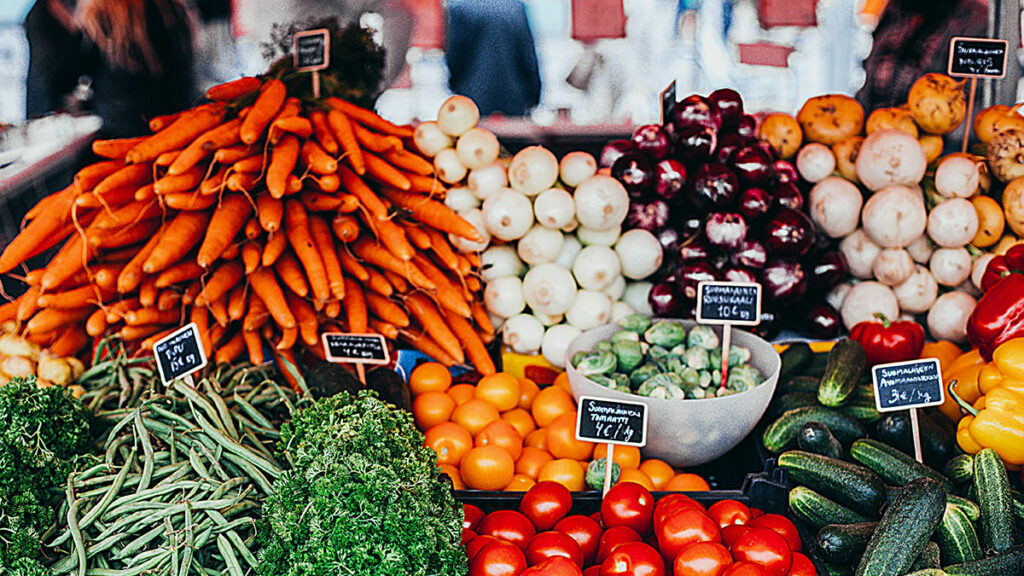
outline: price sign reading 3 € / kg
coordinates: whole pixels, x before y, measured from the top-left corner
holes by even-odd
[[[943,381],[938,359],[927,358],[925,359],[877,365],[872,368],[876,405],[879,412],[884,412],[939,405],[944,402],[944,392]]]
[[[196,323],[191,323],[154,343],[153,350],[155,355],[160,376],[164,384],[168,385],[178,378],[185,377],[205,367],[207,363],[207,359]]]

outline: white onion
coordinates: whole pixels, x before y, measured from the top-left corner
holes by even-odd
[[[610,297],[613,301],[617,301],[622,298],[626,287],[626,281],[624,276],[619,275],[605,288],[602,291]]]
[[[573,340],[582,333],[579,329],[567,324],[560,324],[548,328],[543,337],[542,342],[542,353],[547,361],[559,368],[564,368],[566,360],[566,351]]]
[[[973,263],[971,278],[972,283],[979,291],[982,287],[982,279],[989,263],[996,256],[995,254],[987,253],[975,259]]]
[[[476,126],[479,120],[479,109],[471,99],[461,95],[453,95],[443,102],[438,112],[437,125],[447,135],[457,137]]]
[[[866,281],[854,285],[844,300],[840,312],[844,324],[848,330],[860,322],[875,320],[874,313],[882,313],[888,318],[896,318],[899,314],[899,307],[897,298],[892,289],[878,282]]]
[[[588,290],[579,290],[573,303],[565,315],[567,322],[583,331],[593,329],[608,323],[611,319],[612,301],[607,295],[601,292]]]
[[[845,299],[849,292],[852,288],[853,284],[849,282],[843,282],[832,288],[825,297],[825,301],[836,310],[840,310]]]
[[[927,325],[932,338],[948,340],[958,344],[964,343],[967,339],[966,328],[967,322],[976,305],[976,301],[971,295],[961,291],[952,291],[939,296],[933,304],[927,316]]]
[[[524,310],[526,303],[524,297],[522,281],[516,276],[504,276],[487,282],[484,293],[484,299],[487,309],[490,313],[503,318],[509,318],[518,314]]]
[[[531,315],[527,314],[520,314],[507,320],[502,328],[503,336],[503,343],[511,348],[513,352],[521,354],[534,354],[540,349],[545,330],[541,322]]]
[[[513,247],[509,245],[496,245],[488,248],[481,254],[480,271],[482,278],[487,281],[504,276],[514,275],[519,276],[525,273],[526,269]]]
[[[616,322],[637,312],[633,308],[629,303],[622,301],[613,302],[612,309],[612,316],[611,321]]]
[[[927,264],[930,260],[932,254],[935,248],[925,233],[905,247],[905,248],[917,264]]]
[[[449,240],[455,248],[464,253],[473,252],[477,252],[486,249],[490,242],[490,235],[486,228],[482,211],[478,209],[460,211],[458,215],[471,224],[482,238],[481,242],[475,242],[453,234],[449,234]]]
[[[584,227],[576,230],[576,235],[584,245],[593,245],[612,246],[618,241],[621,231],[621,227],[615,227],[611,229],[599,231]]]
[[[523,281],[523,296],[532,310],[551,315],[564,314],[572,304],[577,292],[577,286],[571,272],[567,269],[552,263],[545,263],[531,268],[527,273]]]
[[[572,271],[579,286],[586,290],[600,291],[609,286],[614,279],[620,275],[620,265],[619,258],[614,250],[607,246],[594,245],[583,248],[577,256],[572,267]]]
[[[927,160],[918,139],[900,130],[888,129],[875,132],[867,136],[860,148],[855,165],[856,174],[861,183],[870,190],[877,190],[894,185],[910,186],[919,182],[925,173]]]
[[[928,311],[938,295],[938,285],[934,277],[926,266],[916,265],[913,273],[901,284],[893,288],[901,310],[913,314],[922,313]]]
[[[895,286],[904,282],[914,272],[914,263],[908,252],[902,249],[886,249],[881,251],[872,264],[872,273],[878,281],[888,286]]]
[[[492,164],[497,160],[500,149],[498,139],[493,133],[486,129],[477,127],[469,130],[460,136],[455,147],[460,162],[470,169],[484,168]]]
[[[975,160],[959,155],[951,155],[941,160],[935,172],[934,180],[936,190],[942,195],[948,198],[958,197],[963,198],[968,198],[974,195],[978,190],[980,179],[978,168]]]
[[[419,124],[415,130],[413,137],[416,146],[426,157],[433,157],[439,152],[444,149],[450,148],[454,145],[452,139],[439,128],[436,122],[432,121],[427,121]]]
[[[529,265],[533,265],[548,262],[553,262],[559,254],[563,240],[563,235],[559,230],[547,228],[536,224],[518,243],[517,251],[521,259]]]
[[[942,285],[950,287],[958,286],[970,277],[972,268],[972,263],[970,254],[965,247],[958,248],[940,248],[933,253],[930,263],[930,269],[937,282]]]
[[[438,152],[434,158],[434,169],[436,174],[440,180],[448,184],[453,184],[461,181],[467,173],[467,167],[461,163],[455,150],[450,148],[446,148]]]
[[[629,198],[624,186],[609,175],[597,174],[580,183],[573,194],[576,206],[576,217],[582,227],[590,228],[594,230],[607,230],[619,226],[625,219],[629,205]]]
[[[570,222],[564,226],[560,228],[563,233],[570,234],[574,232],[579,226],[578,222],[574,216]]]
[[[532,311],[532,315],[538,319],[545,327],[556,325],[562,323],[564,319],[564,314],[554,315],[547,315],[536,311]]]
[[[855,185],[840,177],[828,177],[818,182],[811,190],[809,196],[809,213],[816,226],[832,238],[838,238],[843,237],[851,233],[856,229],[860,219],[860,213],[863,203],[863,198],[860,191]]]
[[[507,187],[507,179],[506,170],[503,164],[499,162],[495,162],[490,165],[483,168],[471,170],[468,175],[467,186],[474,195],[481,200],[484,200],[491,195]]]
[[[796,164],[797,170],[802,177],[809,182],[816,183],[826,178],[834,171],[836,164],[835,156],[829,147],[819,143],[811,143],[804,146],[797,155]]]
[[[445,205],[457,212],[478,208],[480,205],[480,200],[474,196],[468,188],[462,187],[454,187],[449,189],[445,197]]]
[[[649,295],[653,286],[652,282],[642,281],[628,282],[625,290],[621,299],[632,307],[638,313],[650,316],[654,313],[650,308],[649,299]]]
[[[932,241],[943,247],[961,247],[969,243],[976,235],[979,224],[977,213],[972,203],[964,198],[951,198],[934,207],[928,217],[927,232]]]
[[[583,247],[580,241],[573,235],[568,235],[563,237],[564,239],[558,255],[555,260],[558,265],[566,269],[571,269],[576,257]]]
[[[872,277],[873,262],[881,251],[880,247],[872,241],[862,229],[858,229],[841,241],[839,245],[840,250],[847,262],[849,272],[854,278],[867,279]]]
[[[645,229],[633,229],[622,234],[615,246],[615,250],[621,262],[622,273],[625,277],[635,280],[646,278],[656,272],[662,263],[663,257],[662,245],[654,235]]]
[[[920,193],[904,186],[891,186],[874,193],[864,205],[861,217],[863,230],[871,240],[880,246],[890,248],[901,248],[918,238],[925,230],[928,215]]]
[[[494,237],[504,241],[516,240],[526,234],[530,229],[533,223],[533,211],[530,199],[521,193],[510,189],[505,189],[488,197],[483,203],[482,212],[487,230]]]
[[[550,151],[541,146],[532,146],[523,149],[513,157],[508,170],[509,181],[512,188],[530,196],[536,195],[543,190],[550,188],[556,181],[558,177],[558,161]]]
[[[575,151],[567,154],[563,157],[560,163],[560,176],[565,185],[574,188],[583,181],[596,173],[598,167],[595,158],[589,153],[582,151]]]
[[[575,216],[575,205],[572,195],[560,188],[551,188],[540,193],[534,200],[534,211],[537,222],[548,228],[559,229],[569,224]]]

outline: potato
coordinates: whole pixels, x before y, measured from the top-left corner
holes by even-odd
[[[34,343],[14,334],[7,333],[0,336],[0,356],[23,356],[33,360],[37,359],[41,351],[40,347]]]
[[[876,313],[881,313],[888,318],[897,318],[900,312],[897,298],[892,289],[878,282],[866,281],[857,284],[850,290],[842,304],[841,315],[844,324],[848,330],[862,321],[873,321]]]
[[[859,189],[853,184],[839,177],[828,177],[815,184],[809,195],[809,210],[811,217],[818,229],[833,238],[843,237],[853,232],[858,226],[860,213],[863,203],[863,198]]]
[[[67,386],[73,381],[71,366],[62,358],[43,358],[39,360],[38,369],[38,374],[39,378],[49,381],[58,386]]]
[[[947,134],[954,131],[963,120],[966,113],[966,96],[963,89],[964,81],[954,79],[942,73],[931,73],[921,76],[911,87],[908,97],[908,108],[914,120],[923,131],[933,134]]]
[[[1004,255],[1012,246],[1023,243],[1024,241],[1011,234],[1005,234],[995,246],[991,248],[990,252],[999,255]]]
[[[35,364],[31,359],[25,356],[9,356],[4,358],[0,363],[0,371],[13,377],[19,377],[24,378],[34,375]]]
[[[891,287],[901,284],[913,273],[915,264],[907,250],[889,248],[881,251],[874,261],[872,267],[872,273],[879,282]]]
[[[1011,128],[997,133],[988,144],[987,159],[992,175],[1003,182],[1009,182],[1024,175],[1024,129]]]
[[[943,149],[943,141],[941,136],[929,134],[922,134],[918,140],[925,154],[926,161],[929,165],[941,156]]]
[[[983,109],[975,116],[973,124],[975,134],[982,143],[989,143],[1000,132],[1012,128],[1024,131],[1024,118],[1016,110],[1004,105],[997,104]]]
[[[978,217],[979,224],[977,232],[971,242],[975,247],[985,248],[996,244],[1002,236],[1005,226],[1005,220],[1003,209],[995,199],[982,195],[976,195],[971,200]]]
[[[847,180],[856,184],[860,182],[857,176],[855,165],[861,146],[864,142],[864,138],[860,136],[852,136],[843,139],[832,145],[833,154],[835,155],[837,168],[841,175]]]
[[[1003,205],[1006,221],[1014,232],[1019,236],[1024,235],[1024,178],[1016,178],[1007,185],[1003,193]]]
[[[929,270],[923,266],[916,265],[913,273],[901,284],[894,288],[894,292],[897,298],[901,311],[913,314],[922,313],[928,311],[938,295],[938,286],[937,282]]]
[[[865,131],[868,135],[882,130],[895,129],[906,133],[918,139],[919,134],[918,128],[908,110],[904,108],[894,107],[877,109],[870,113],[865,126]]]
[[[805,141],[818,142],[830,146],[848,137],[860,134],[864,121],[864,111],[860,104],[854,99],[848,96],[839,94],[831,94],[809,98],[797,114],[797,119],[803,131]]]
[[[77,381],[85,371],[84,365],[78,358],[74,357],[69,357],[65,358],[71,369],[72,373],[72,380]]]
[[[928,215],[927,230],[929,236],[934,243],[941,247],[950,248],[962,247],[969,243],[976,233],[979,227],[978,215],[970,201],[964,198],[951,198],[937,205]]]
[[[880,247],[869,238],[862,229],[858,229],[840,241],[839,248],[847,263],[849,274],[856,278],[867,279],[872,277],[873,262],[881,251]]]
[[[803,136],[800,125],[794,117],[788,114],[775,112],[767,115],[761,123],[758,129],[758,136],[769,143],[781,159],[787,159],[796,154],[802,144]]]

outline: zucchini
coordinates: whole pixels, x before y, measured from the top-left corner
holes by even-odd
[[[928,541],[924,546],[912,565],[911,570],[917,571],[929,569],[941,569],[941,564],[940,558],[941,552],[937,543],[933,541]]]
[[[818,454],[832,458],[840,459],[843,455],[843,448],[841,444],[826,426],[818,422],[809,422],[799,429],[797,439],[797,443],[800,449],[811,453]]]
[[[940,483],[946,491],[950,493],[954,492],[952,483],[940,474],[897,449],[876,440],[868,439],[862,439],[854,442],[850,449],[850,454],[853,459],[873,470],[888,482],[894,485],[901,486],[915,479],[925,477],[930,478]]]
[[[844,563],[850,563],[860,558],[877,526],[877,522],[862,522],[864,523],[840,524],[830,524],[823,527],[817,533],[816,542],[821,558],[829,562]]]
[[[944,468],[945,475],[952,481],[957,484],[967,483],[972,481],[974,472],[973,467],[974,459],[972,455],[966,454],[960,454],[950,459],[946,464]]]
[[[810,362],[814,354],[807,342],[794,342],[787,347],[780,355],[781,360],[780,377],[784,377],[790,374],[799,374],[802,369]]]
[[[793,450],[784,453],[778,457],[777,462],[779,467],[788,471],[790,479],[794,482],[808,487],[827,497],[836,501],[859,513],[870,516],[877,516],[879,511],[886,501],[886,486],[881,477],[867,467],[842,460],[808,452]]]
[[[827,426],[832,433],[843,443],[849,443],[866,435],[864,428],[858,421],[838,411],[822,406],[809,406],[788,411],[773,422],[765,431],[762,439],[765,448],[775,454],[781,453],[794,443],[799,429],[808,422],[819,422]]]
[[[828,355],[827,364],[821,379],[817,393],[819,402],[825,406],[836,407],[840,406],[846,402],[853,391],[866,367],[866,355],[860,344],[848,337],[836,343]]]
[[[786,394],[798,392],[809,393],[816,395],[819,383],[819,378],[812,376],[801,375],[789,378],[785,380],[780,380],[777,390],[777,394]]]
[[[816,394],[809,392],[792,392],[776,397],[771,403],[766,413],[766,419],[772,420],[793,409],[808,406],[814,406],[818,404]]]
[[[1024,573],[1024,544],[1009,549],[1000,554],[971,562],[947,566],[943,569],[951,576],[1019,576]]]
[[[922,411],[918,410],[922,455],[926,463],[938,469],[942,467],[954,454],[955,439],[947,433]],[[914,454],[911,420],[908,411],[901,411],[886,414],[876,422],[876,438],[899,449],[910,456]]]
[[[974,476],[973,483],[976,489],[981,516],[979,522],[981,530],[981,541],[986,549],[993,549],[997,552],[1002,552],[1013,546],[1013,507],[1007,472],[999,455],[992,448],[984,448],[974,457]]]
[[[977,560],[982,554],[976,531],[970,520],[960,507],[947,502],[943,517],[936,533],[941,556],[946,564],[958,564]]]
[[[871,539],[854,576],[900,576],[908,572],[916,559],[941,521],[946,503],[945,491],[940,483],[930,478],[919,478],[908,483],[888,507]]]
[[[869,522],[868,518],[804,486],[797,486],[791,490],[788,497],[790,509],[796,517],[817,529],[829,524],[847,524],[859,522]]]
[[[947,500],[948,504],[955,506],[963,512],[971,522],[977,522],[980,517],[980,508],[976,503],[966,498],[956,495],[947,493]]]

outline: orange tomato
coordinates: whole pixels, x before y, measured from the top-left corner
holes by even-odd
[[[641,471],[637,469],[622,469],[617,483],[630,482],[639,484],[650,490],[655,490],[654,485],[651,479]]]
[[[523,450],[523,438],[515,428],[507,422],[500,420],[496,420],[483,428],[475,437],[475,446],[493,445],[505,449],[512,456],[513,460],[518,459]]]
[[[474,398],[454,408],[454,410],[451,414],[451,420],[463,426],[474,436],[490,423],[500,419],[500,415],[497,409],[491,404],[483,400]]]
[[[534,421],[528,410],[517,408],[506,412],[501,415],[501,419],[509,423],[516,428],[520,435],[524,437],[537,428]]]
[[[460,490],[466,489],[466,486],[461,477],[460,470],[456,467],[449,464],[440,464],[441,472],[448,475],[452,482],[453,489]]]
[[[546,463],[541,469],[538,475],[537,481],[553,481],[561,484],[571,491],[580,491],[584,490],[584,468],[579,461],[571,459],[557,459]]]
[[[461,462],[460,471],[463,481],[470,489],[485,490],[500,490],[509,484],[514,474],[514,461],[507,451],[496,446],[479,446],[473,448],[466,453]]]
[[[706,491],[710,490],[709,484],[700,475],[689,473],[678,473],[665,484],[664,490],[669,491]]]
[[[458,406],[462,405],[469,400],[473,399],[475,395],[475,386],[468,384],[457,384],[447,389],[446,393],[453,398]]]
[[[515,470],[517,474],[522,474],[535,479],[537,478],[542,467],[547,463],[554,459],[546,450],[529,446],[525,446],[515,465]]]
[[[427,430],[436,425],[449,420],[456,408],[456,404],[452,398],[443,392],[437,391],[428,391],[420,394],[414,398],[412,407],[415,421],[420,430]]]
[[[538,448],[547,451],[547,435],[548,429],[546,428],[539,428],[527,434],[524,440],[524,446]]]
[[[438,464],[449,464],[457,467],[466,452],[473,447],[473,438],[467,430],[460,425],[452,422],[443,422],[428,429],[425,434],[425,445],[437,452]]]
[[[521,408],[529,410],[539,390],[539,388],[535,382],[528,378],[523,377],[518,379],[520,386],[520,395],[518,405]]]
[[[620,468],[625,469],[635,469],[639,468],[641,461],[641,457],[639,448],[632,446],[628,446],[616,445],[613,450],[613,461],[619,464]],[[607,454],[607,444],[594,444],[593,459],[606,458]]]
[[[571,389],[568,374],[567,372],[561,372],[555,379],[552,383],[552,386],[559,388],[571,394]]]
[[[451,386],[452,378],[448,368],[442,364],[435,362],[426,362],[417,366],[410,375],[409,380],[410,393],[415,396],[428,391],[435,391],[442,392],[446,390]]]
[[[919,357],[924,358],[934,357],[939,360],[941,372],[945,373],[957,358],[963,355],[963,351],[955,344],[950,341],[945,340],[941,340],[937,342],[926,342]]]
[[[548,426],[547,443],[547,450],[556,458],[570,458],[576,460],[582,460],[587,458],[594,452],[594,443],[582,441],[575,439],[576,413],[571,412],[558,417]]]
[[[531,412],[538,426],[545,427],[549,425],[560,416],[570,412],[575,412],[575,403],[571,394],[556,386],[551,386],[539,391],[531,406]]]
[[[482,377],[476,385],[475,397],[489,402],[501,412],[517,408],[520,394],[520,383],[516,378],[506,373],[501,372]]]
[[[675,474],[674,469],[667,463],[658,459],[648,459],[640,463],[639,470],[647,475],[650,479],[656,490],[663,490],[665,486]],[[620,447],[616,447],[615,454],[617,454]]]
[[[515,474],[509,484],[504,489],[505,491],[516,492],[524,492],[529,490],[536,482],[534,479],[528,476],[520,474]]]

